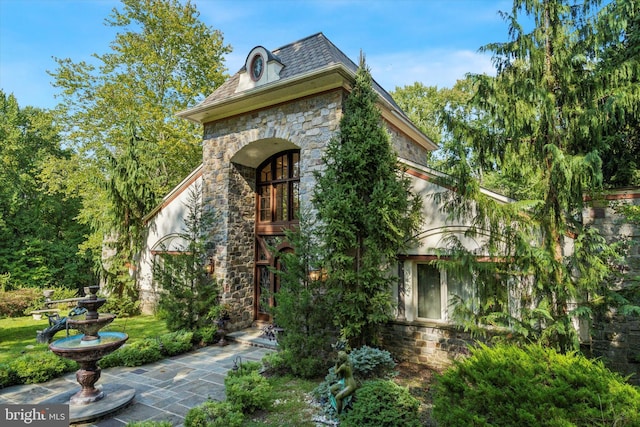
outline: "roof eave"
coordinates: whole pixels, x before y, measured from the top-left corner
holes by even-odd
[[[337,64],[302,74],[290,79],[284,79],[249,90],[238,93],[224,99],[201,105],[179,112],[176,115],[196,123],[202,124],[258,109],[267,107],[306,96],[327,91],[332,89],[343,88],[348,89],[353,79],[353,73],[341,64]]]
[[[199,124],[214,121],[266,107],[334,89],[341,88],[350,90],[355,78],[355,72],[341,63],[337,63],[323,68],[314,70],[301,74],[289,79],[284,79],[249,90],[238,93],[224,99],[200,105],[177,113],[177,116]],[[379,103],[383,119],[392,124],[429,151],[437,149],[437,145],[425,135],[394,105],[378,93]]]

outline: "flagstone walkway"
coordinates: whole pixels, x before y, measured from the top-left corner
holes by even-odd
[[[209,399],[220,400],[225,399],[224,380],[227,372],[236,364],[251,361],[259,361],[268,353],[274,351],[275,343],[259,336],[256,331],[248,330],[231,334],[229,345],[223,347],[211,346],[199,349],[195,351],[134,368],[118,367],[103,369],[98,385],[121,384],[135,388],[136,394],[131,404],[115,413],[87,424],[76,424],[76,426],[115,427],[125,426],[129,422],[150,420],[171,422],[173,426],[181,427],[187,411]],[[73,372],[62,377],[43,383],[30,385],[21,385],[0,389],[0,404],[36,404],[52,398],[60,394],[80,389]]]

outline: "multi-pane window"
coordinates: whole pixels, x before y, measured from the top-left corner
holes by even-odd
[[[435,266],[427,264],[417,264],[417,317],[421,318],[439,320],[450,320],[453,307],[456,302],[461,300],[466,304],[473,304],[473,279],[469,276],[460,278],[456,278],[439,269]]]
[[[258,171],[257,191],[258,195],[258,221],[263,223],[274,222],[287,222],[297,220],[299,215],[299,182],[300,178],[299,151],[295,150],[274,156],[261,165]]]

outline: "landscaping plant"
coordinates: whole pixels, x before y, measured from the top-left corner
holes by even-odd
[[[295,248],[295,252],[288,252],[279,254],[280,263],[285,267],[277,271],[280,282],[280,288],[277,295],[277,304],[273,309],[274,321],[283,331],[278,334],[278,343],[284,363],[294,375],[303,378],[314,378],[322,375],[329,366],[332,351],[331,344],[336,341],[337,331],[327,316],[335,305],[331,297],[326,291],[326,287],[321,277],[313,276],[311,272],[318,272],[319,266],[313,264],[318,258],[318,246],[312,239],[309,233],[302,233],[301,228],[308,228],[306,216],[302,216],[300,228],[292,231],[286,231],[286,239]]]
[[[396,365],[388,351],[366,346],[364,346],[353,350],[347,355],[353,371],[354,378],[359,385],[363,385],[367,380],[385,379],[389,379],[395,376],[395,369]],[[337,418],[336,412],[329,400],[330,390],[331,386],[338,381],[338,377],[335,371],[335,366],[331,366],[323,381],[314,389],[313,394],[322,407],[322,411],[331,418]]]
[[[224,382],[227,401],[241,410],[245,414],[254,412],[260,409],[268,409],[272,402],[272,388],[267,379],[259,373],[261,363],[245,363],[236,371],[229,371]]]
[[[607,369],[601,361],[592,361],[576,353],[560,354],[554,350],[537,345],[530,345],[523,347],[501,345],[491,348],[483,345],[472,350],[469,358],[458,361],[437,380],[433,413],[440,426],[482,425],[487,426],[640,426],[640,391],[627,383],[623,377]]]
[[[420,427],[419,416],[419,401],[411,396],[407,388],[400,386],[389,380],[378,379],[365,382],[356,390],[352,408],[341,415],[340,420],[340,426],[347,427],[374,426],[379,427]]]
[[[373,88],[373,81],[362,54],[354,85],[344,104],[338,135],[331,139],[323,156],[324,169],[321,175],[316,173],[317,184],[314,189],[313,206],[317,211],[319,243],[322,251],[322,261],[319,265],[326,270],[325,286],[332,299],[336,301],[331,311],[324,313],[340,330],[342,336],[353,347],[376,344],[380,327],[392,317],[392,286],[398,279],[388,274],[399,253],[408,245],[418,229],[421,219],[421,199],[410,190],[410,182],[399,165],[377,105],[379,95]]]
[[[189,191],[184,228],[179,236],[184,243],[176,248],[163,248],[166,253],[161,254],[158,261],[154,266],[154,276],[158,281],[161,294],[159,305],[160,315],[165,319],[168,329],[172,331],[184,330],[193,331],[203,327],[211,326],[214,320],[209,315],[213,307],[219,306],[219,286],[211,276],[204,269],[207,257],[205,242],[213,217],[212,212],[206,210],[200,202],[201,190],[199,187]]]
[[[245,417],[240,407],[229,402],[225,401],[214,401],[208,400],[202,404],[187,411],[184,421],[184,427],[238,427],[242,426]]]

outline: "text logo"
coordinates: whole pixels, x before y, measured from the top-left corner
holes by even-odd
[[[49,405],[43,404],[41,405],[0,405],[0,424],[4,427],[28,426],[33,427],[69,427],[69,406],[64,404],[53,404]]]

